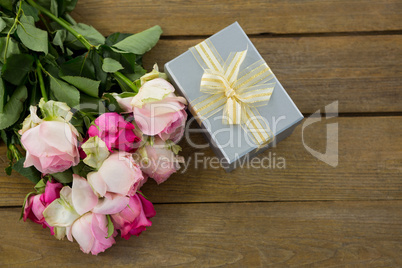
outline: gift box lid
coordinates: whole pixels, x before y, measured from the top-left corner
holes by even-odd
[[[203,121],[202,128],[208,132],[206,136],[210,139],[210,142],[219,156],[225,158],[228,163],[232,163],[247,154],[256,149],[256,145],[245,140],[248,139],[246,132],[238,125],[226,125],[222,123],[222,110],[213,116]],[[169,62],[165,64],[164,70],[180,95],[184,96],[189,102],[190,110],[193,114],[191,107],[192,103],[204,93],[200,92],[200,83],[204,70],[199,63],[191,51],[189,50]],[[276,82],[272,95],[267,105],[258,107],[259,114],[264,117],[269,125],[271,130],[275,137],[301,122],[303,116],[273,73],[273,79],[269,82]],[[262,59],[262,58],[239,24],[236,22],[210,37],[209,39],[224,61],[228,58],[230,53],[242,51],[247,49],[247,54],[240,68],[240,71],[246,67]]]

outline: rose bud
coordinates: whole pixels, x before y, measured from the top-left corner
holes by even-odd
[[[88,133],[89,137],[97,136],[103,140],[110,151],[115,149],[128,152],[133,152],[138,148],[134,145],[140,142],[140,138],[136,136],[134,132],[135,126],[131,123],[125,120],[124,117],[116,113],[104,113],[94,120],[95,125],[93,125],[89,128]]]
[[[60,197],[60,191],[63,186],[61,183],[56,182],[52,182],[49,180],[47,182],[43,193],[29,196],[25,204],[23,215],[23,220],[26,221],[29,217],[34,223],[42,224],[43,228],[49,227],[51,231],[52,235],[54,235],[54,228],[47,223],[43,215],[43,212],[48,205],[52,203],[56,199]],[[42,180],[43,186],[44,184]]]
[[[112,220],[116,229],[120,230],[122,238],[129,239],[131,235],[139,236],[147,227],[152,225],[152,223],[149,219],[155,216],[156,213],[154,209],[153,204],[140,194],[137,193],[136,195],[130,197],[129,205],[120,212],[115,214],[111,215]]]
[[[144,173],[155,180],[159,184],[165,181],[169,178],[171,174],[177,171],[180,167],[179,163],[183,163],[184,161],[183,157],[177,156],[177,153],[182,149],[177,145],[170,141],[170,140],[166,142],[161,139],[157,137],[158,138],[150,138],[150,142],[147,142],[144,147],[141,147],[134,156],[139,159],[138,162],[140,163],[141,169]]]

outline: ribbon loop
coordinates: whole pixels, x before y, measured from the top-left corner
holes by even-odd
[[[190,49],[197,61],[204,70],[201,80],[200,91],[205,94],[191,103],[195,112],[201,117],[207,118],[223,109],[223,124],[230,124],[241,125],[243,129],[247,131],[257,145],[261,146],[267,144],[273,136],[273,134],[266,123],[264,119],[260,116],[256,107],[266,105],[270,99],[276,83],[268,83],[273,77],[273,73],[264,61],[260,60],[250,65],[240,72],[240,67],[245,59],[247,54],[247,49],[239,52],[231,53],[224,63],[222,59],[209,39]]]

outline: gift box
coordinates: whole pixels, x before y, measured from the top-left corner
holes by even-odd
[[[179,94],[186,98],[189,103],[189,110],[200,125],[213,150],[219,159],[222,166],[228,172],[236,168],[237,164],[244,163],[245,156],[252,157],[273,146],[291,134],[296,126],[302,121],[303,116],[240,26],[237,22],[236,22],[207,39],[176,58],[165,64],[164,70]]]

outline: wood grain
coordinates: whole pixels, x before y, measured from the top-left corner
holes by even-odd
[[[248,34],[273,33],[311,33],[402,30],[402,3],[397,0],[373,1],[365,0],[342,1],[334,0],[323,1],[317,0],[308,1],[278,0],[267,1],[261,0],[254,0],[245,2],[240,0],[230,0],[180,1],[176,0],[168,1],[159,0],[155,1],[121,0],[117,1],[107,0],[100,1],[96,0],[79,1],[73,15],[76,20],[92,25],[105,35],[118,31],[136,33],[156,24],[163,26],[164,35],[184,35],[188,36],[201,35],[211,35],[237,20],[242,25]]]
[[[261,154],[256,159],[262,160],[263,169],[258,165],[243,166],[228,174],[215,163],[211,166],[213,154],[209,148],[203,149],[193,149],[186,141],[181,142],[183,149],[182,155],[190,162],[187,169],[183,169],[170,177],[168,181],[158,186],[151,180],[142,188],[145,194],[153,203],[192,202],[272,201],[317,200],[387,200],[402,199],[402,123],[402,116],[389,117],[342,117],[315,123],[304,129],[305,143],[314,150],[325,153],[326,137],[326,124],[337,123],[339,127],[339,163],[337,167],[333,167],[313,157],[305,148],[302,141],[302,126],[300,125],[291,136],[280,143],[276,147]],[[11,178],[3,173],[4,161],[0,166],[0,206],[20,206],[24,197],[32,188],[32,183],[15,173]],[[193,142],[197,144],[205,144],[205,139],[199,134],[190,135]],[[0,156],[5,157],[5,147],[0,146]],[[205,156],[208,164],[205,170],[202,161]],[[277,164],[284,161],[286,168]]]
[[[279,203],[209,204],[156,205],[157,214],[153,221],[153,225],[139,237],[132,237],[128,241],[118,238],[114,246],[97,257],[81,253],[78,244],[67,241],[58,241],[39,225],[32,222],[18,222],[19,209],[1,208],[0,226],[1,230],[0,263],[7,267],[65,266],[108,267],[134,266],[147,267],[218,267],[226,265],[238,267],[287,267],[291,266],[326,267],[351,266],[356,267],[402,267],[402,201],[364,202],[301,202]]]
[[[141,189],[155,205],[157,213],[152,226],[139,237],[134,237],[127,241],[117,237],[117,244],[97,257],[83,254],[76,243],[56,240],[49,232],[33,222],[18,221],[22,202],[26,194],[32,190],[33,184],[15,172],[11,177],[5,175],[4,168],[7,164],[5,145],[0,144],[0,267],[71,266],[104,267],[222,267],[402,267],[402,92],[402,3],[398,0],[325,0],[298,1],[294,0],[223,0],[187,1],[88,0],[79,2],[72,15],[77,21],[91,24],[105,35],[118,31],[135,33],[157,24],[161,25],[164,31],[162,39],[154,49],[144,57],[145,68],[150,69],[156,61],[160,67],[189,48],[235,21],[239,22],[304,115],[312,113],[337,100],[341,117],[314,123],[305,129],[300,125],[292,136],[254,159],[264,161],[265,168],[249,167],[239,168],[231,173],[195,161],[207,156],[209,165],[214,154],[209,148],[195,149],[182,140],[182,154],[190,162],[166,182],[158,186],[151,180]],[[329,133],[331,145],[339,138],[339,165],[333,167],[317,159],[307,151],[306,146],[322,153],[326,150],[328,124],[338,124],[338,133]],[[190,134],[191,140],[198,144],[206,144],[202,134]]]
[[[298,107],[304,113],[312,113],[334,101],[339,100],[339,112],[344,113],[357,112],[402,112],[402,60],[402,36],[398,35],[381,36],[310,37],[294,38],[250,38]],[[150,53],[145,55],[144,62],[146,68],[150,70],[154,63],[158,63],[162,67],[165,63],[178,56],[192,46],[202,41],[202,39],[192,39],[188,40],[161,40]]]

